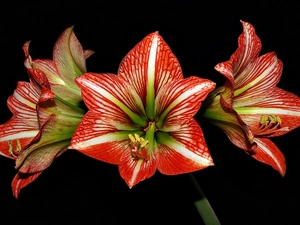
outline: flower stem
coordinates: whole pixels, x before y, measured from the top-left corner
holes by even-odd
[[[193,185],[195,185],[194,186],[200,197],[200,199],[194,202],[195,205],[197,209],[205,224],[206,225],[221,225],[217,217],[208,200],[202,190],[200,186],[192,173],[189,174],[189,175]]]

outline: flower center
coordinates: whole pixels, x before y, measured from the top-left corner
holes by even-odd
[[[139,136],[139,135],[135,133],[134,135],[130,134],[128,136],[131,141],[130,147],[131,149],[131,153],[132,157],[139,159],[141,158],[147,160],[149,159],[149,155],[146,148],[145,147],[149,142],[149,140],[145,140],[144,138]]]
[[[258,129],[254,131],[254,134],[257,136],[264,136],[272,134],[280,129],[280,125],[282,122],[281,118],[278,116],[271,114],[269,115],[261,115]]]
[[[154,136],[157,129],[156,130],[155,123],[153,122],[149,122],[148,126],[144,130],[144,132],[146,132],[144,137],[141,137],[138,133],[130,134],[128,136],[131,141],[130,145],[131,153],[132,157],[139,159],[149,160],[152,154],[154,149],[155,149],[156,141]]]

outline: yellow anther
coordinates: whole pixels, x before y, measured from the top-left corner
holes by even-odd
[[[279,124],[283,123],[282,122],[281,118],[278,116],[276,116],[276,119]]]
[[[276,123],[276,116],[274,115],[269,115],[269,122],[273,124]]]
[[[131,134],[128,135],[129,139],[133,142],[137,142],[136,141],[133,135]]]
[[[8,141],[9,150],[8,150],[11,155],[13,155],[13,147],[12,142],[13,141],[9,140]]]
[[[268,120],[268,116],[266,115],[261,115],[260,122],[260,124],[265,124]]]
[[[135,133],[134,135],[137,142],[140,142],[141,140],[139,135]]]
[[[142,143],[141,141],[141,148],[145,147],[149,142],[149,140],[144,140],[144,138]]]
[[[16,157],[22,149],[21,143],[19,139],[16,139],[16,144],[15,149],[13,145],[13,140],[8,140],[8,144],[9,148],[8,150],[11,156],[15,156]]]
[[[281,124],[282,122],[281,118],[278,116],[271,114],[269,115],[261,115],[260,122],[261,125],[278,124]]]
[[[22,148],[21,143],[19,139],[15,140],[17,141],[16,151],[19,152]]]
[[[131,152],[131,156],[136,159],[142,159],[147,160],[151,157],[150,156],[148,152],[148,149],[144,147],[149,143],[149,140],[147,140],[139,135],[140,134],[135,133],[133,134],[129,134],[128,136],[131,141],[130,146],[129,145]]]

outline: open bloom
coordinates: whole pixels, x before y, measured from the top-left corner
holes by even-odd
[[[125,180],[130,188],[139,182],[152,176],[157,168],[162,174],[172,175],[190,172],[205,168],[213,164],[212,160],[203,136],[202,130],[193,117],[200,107],[201,103],[210,91],[214,89],[215,85],[212,81],[192,76],[184,80],[181,68],[177,59],[159,34],[155,32],[148,35],[129,52],[119,66],[118,75],[87,73],[77,78],[76,81],[82,91],[82,97],[89,110],[84,117],[73,137],[70,147],[99,160],[114,164],[118,164],[121,177]]]
[[[85,112],[78,107],[80,100],[80,90],[75,83],[74,77],[86,72],[85,63],[85,58],[90,54],[84,54],[81,46],[71,28],[67,28],[63,33],[55,44],[53,55],[54,60],[44,60],[40,59],[33,61],[28,53],[29,42],[25,43],[23,48],[26,56],[25,64],[30,78],[30,82],[18,82],[17,87],[12,96],[10,96],[7,102],[9,108],[13,114],[12,118],[7,122],[0,126],[0,154],[9,158],[15,159],[16,167],[18,171],[12,182],[13,194],[17,199],[21,189],[36,179],[52,162],[55,158],[67,150],[72,136],[74,132]]]
[[[226,77],[225,85],[214,90],[205,101],[203,115],[213,123],[224,131],[233,144],[244,150],[254,158],[259,161],[267,164],[271,166],[283,176],[286,171],[286,163],[283,155],[277,147],[269,138],[282,135],[296,128],[300,125],[300,99],[294,94],[276,87],[280,79],[282,71],[283,65],[274,52],[269,53],[259,56],[261,49],[261,42],[255,32],[254,28],[251,24],[242,21],[243,31],[238,40],[238,48],[231,57],[230,60],[216,65],[215,69]]]

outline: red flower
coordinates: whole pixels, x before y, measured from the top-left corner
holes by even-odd
[[[195,77],[184,78],[178,61],[160,35],[156,32],[147,36],[130,51],[120,64],[118,75],[87,73],[75,80],[81,89],[83,99],[89,110],[84,117],[73,137],[70,147],[99,160],[110,163],[119,165],[120,174],[130,188],[139,182],[152,176],[157,168],[162,174],[172,175],[191,172],[205,168],[213,164],[211,157],[206,145],[201,128],[193,117],[200,107],[207,94],[214,89],[215,85],[212,81]]]
[[[255,32],[254,28],[251,24],[242,21],[243,31],[238,40],[238,48],[231,57],[230,60],[216,65],[215,69],[226,77],[225,85],[214,90],[205,101],[205,109],[203,115],[213,123],[224,131],[233,144],[244,150],[254,158],[271,166],[283,176],[286,171],[286,163],[283,155],[277,147],[269,138],[282,135],[296,128],[300,125],[300,99],[294,94],[276,87],[280,79],[282,71],[283,65],[274,52],[269,53],[259,56],[261,49],[261,42]]]
[[[19,82],[13,95],[9,97],[7,103],[9,108],[13,114],[12,118],[4,124],[0,125],[0,154],[9,158],[15,159],[16,167],[18,172],[12,182],[13,194],[17,199],[21,189],[33,181],[51,164],[54,159],[67,150],[74,132],[85,112],[77,106],[81,100],[80,90],[75,83],[74,78],[86,72],[85,63],[85,58],[89,55],[90,51],[84,54],[81,46],[71,28],[67,28],[63,33],[55,44],[53,54],[54,60],[44,60],[40,59],[33,61],[28,53],[29,42],[25,43],[24,50],[26,56],[25,65],[27,67],[30,78],[30,82]]]

